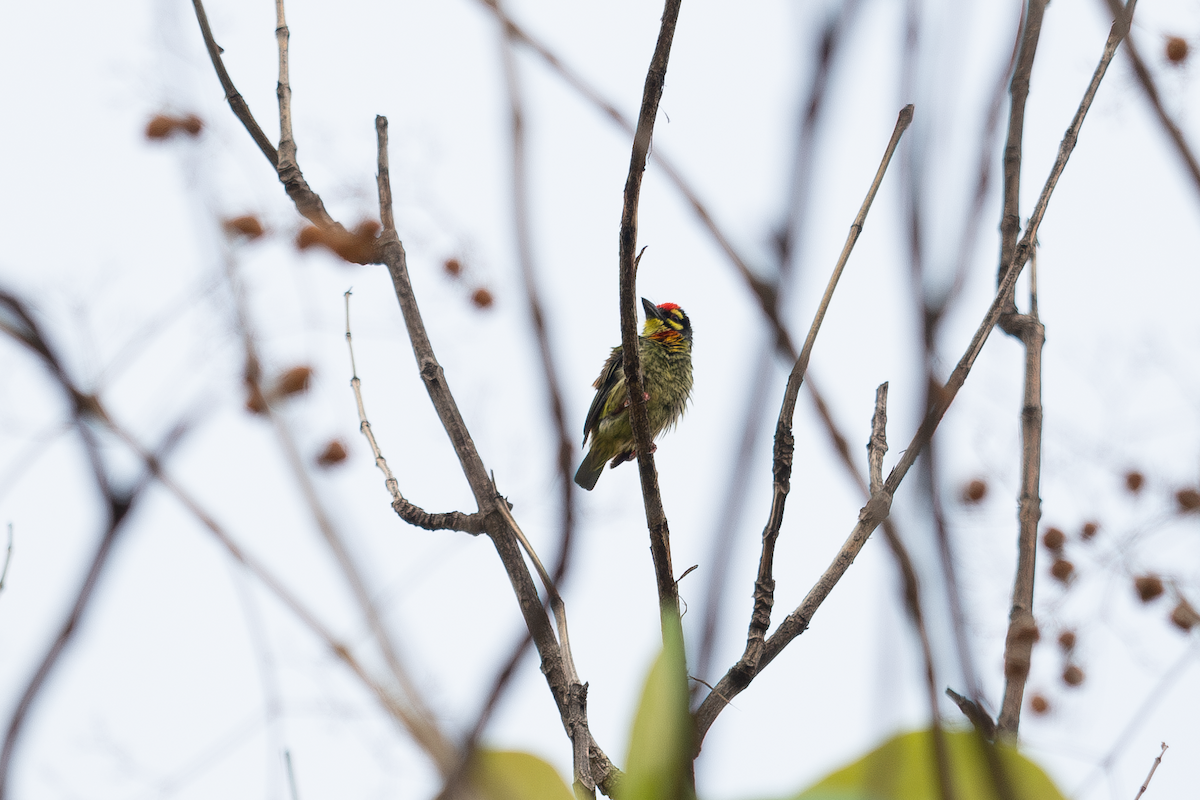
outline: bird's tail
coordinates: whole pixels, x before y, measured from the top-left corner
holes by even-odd
[[[593,448],[584,459],[574,477],[574,481],[582,488],[589,491],[593,489],[605,467],[607,459],[603,457]]]

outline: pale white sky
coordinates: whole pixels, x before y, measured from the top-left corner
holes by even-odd
[[[338,436],[350,443],[350,462],[317,478],[321,495],[364,568],[415,679],[450,734],[463,733],[522,625],[509,586],[487,539],[409,528],[396,518],[357,426],[344,342],[342,292],[352,287],[357,362],[373,427],[407,498],[429,510],[472,509],[469,492],[418,378],[387,273],[292,247],[301,222],[262,156],[225,105],[188,2],[9,4],[0,11],[0,287],[28,297],[77,378],[149,444],[185,417],[193,429],[168,464],[179,480],[353,645],[369,639],[288,474],[270,429],[241,410],[241,352],[223,269],[228,257],[241,277],[269,373],[303,361],[316,367],[314,389],[285,412],[305,454]],[[1200,198],[1152,117],[1123,55],[1117,55],[1040,231],[1039,307],[1046,326],[1043,521],[1075,534],[1086,519],[1103,523],[1095,543],[1067,546],[1080,577],[1067,591],[1050,581],[1041,549],[1036,609],[1043,631],[1029,688],[1050,698],[1052,714],[1023,720],[1024,745],[1070,797],[1132,797],[1164,740],[1171,746],[1147,796],[1180,796],[1200,782],[1197,669],[1187,638],[1165,622],[1171,600],[1141,607],[1130,588],[1132,575],[1159,570],[1200,602],[1198,523],[1172,514],[1174,489],[1198,482]],[[284,797],[281,751],[291,749],[301,797],[429,797],[437,788],[428,763],[339,665],[163,491],[148,494],[117,548],[85,623],[32,713],[10,786],[15,798]],[[432,342],[483,458],[544,560],[555,557],[559,498],[548,415],[513,248],[506,108],[496,25],[481,3],[288,3],[295,124],[301,168],[338,220],[376,216],[374,114],[389,116],[398,226]],[[931,281],[949,276],[977,173],[981,124],[1017,25],[1018,4],[924,3],[913,90],[902,95],[903,3],[863,1],[835,67],[819,132],[788,325],[800,340],[902,105],[916,103],[916,119],[882,188],[819,339],[810,368],[860,457],[877,383],[891,381],[889,469],[914,432],[922,398],[905,232],[905,162],[919,174]],[[741,798],[791,794],[896,731],[926,723],[918,657],[887,548],[872,540],[802,636],[717,719],[697,767],[702,797]],[[798,99],[809,81],[815,37],[832,3],[686,1],[682,11],[653,145],[680,165],[738,248],[766,271],[791,180]],[[698,640],[715,530],[763,331],[746,290],[651,159],[640,208],[641,296],[682,304],[695,325],[694,404],[656,453],[677,571],[700,564],[680,585],[690,643]],[[526,53],[519,60],[528,107],[535,251],[573,434],[581,428],[595,375],[617,334],[616,244],[628,138]],[[0,718],[5,718],[65,613],[98,534],[97,498],[59,397],[29,354],[0,342],[0,524],[15,527],[14,558],[0,602]],[[986,696],[997,704],[1014,553],[1022,361],[1018,345],[1000,335],[990,341],[936,440],[973,654]],[[624,466],[578,498],[578,546],[565,593],[594,736],[620,765],[639,685],[658,645],[657,611],[636,468]],[[654,2],[524,2],[510,12],[633,117],[662,9]],[[797,605],[853,526],[860,506],[804,396],[797,409],[794,485],[777,555],[776,621]],[[1027,115],[1022,214],[1030,210],[1108,33],[1100,0],[1054,0],[1047,13]],[[717,662],[723,670],[740,654],[770,487],[770,438],[788,364],[774,370],[732,558]],[[273,4],[212,1],[207,11],[231,75],[270,138],[277,136]],[[528,658],[486,737],[491,744],[533,750],[569,775],[570,748],[534,659]],[[1178,33],[1200,46],[1200,11],[1194,3],[1142,0],[1134,33],[1156,72],[1168,107],[1195,143],[1196,65],[1165,66],[1162,36]],[[963,688],[917,469],[896,498],[896,517],[921,571],[942,684]],[[939,340],[939,371],[948,375],[991,299],[999,197],[993,183],[963,292]],[[200,140],[147,144],[141,130],[159,111],[198,113],[207,123]],[[225,247],[219,219],[257,213],[272,231],[262,242]],[[1073,627],[1085,684],[1065,689],[1055,636]],[[992,490],[978,509],[957,504],[958,486],[981,475]],[[1135,500],[1120,488],[1127,468],[1144,470],[1150,487]],[[479,284],[496,294],[496,307],[481,314],[467,300]],[[440,269],[448,255],[467,263],[467,278],[454,283]],[[132,478],[135,463],[112,445],[113,470]]]

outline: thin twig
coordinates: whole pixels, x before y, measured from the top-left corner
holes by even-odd
[[[1200,641],[1194,640],[1190,647],[1184,650],[1168,670],[1161,676],[1156,684],[1147,694],[1137,709],[1129,718],[1120,732],[1115,738],[1104,756],[1070,796],[1080,798],[1096,779],[1109,769],[1118,756],[1127,748],[1130,739],[1154,709],[1166,696],[1173,685],[1187,670],[1200,653]]]
[[[948,749],[939,713],[939,696],[931,645],[921,606],[919,582],[910,555],[890,520],[884,520],[883,527],[886,540],[897,562],[902,578],[906,608],[917,632],[925,668],[927,696],[930,707],[930,724],[933,735],[935,768],[942,800],[951,800],[956,797]],[[882,463],[887,450],[886,433],[888,382],[878,386],[872,423],[872,431],[868,445],[869,484],[872,497],[883,492]]]
[[[231,108],[260,148],[276,172],[300,214],[319,227],[343,231],[343,226],[331,218],[325,208],[321,199],[306,183],[296,161],[295,152],[295,142],[291,139],[281,141],[279,151],[272,145],[256,122],[247,105],[234,86],[224,66],[221,56],[221,49],[214,41],[201,0],[193,0],[194,9],[212,62],[224,89]],[[281,68],[287,69],[283,62],[287,57],[285,40],[281,49]],[[290,104],[289,100],[288,133],[290,138]]]
[[[1141,786],[1134,800],[1139,800],[1145,792],[1148,786],[1168,747],[1166,743],[1162,741],[1160,754],[1156,757],[1148,774],[1145,780]]]
[[[275,0],[276,22],[276,34],[278,53],[278,71],[277,94],[279,112],[281,149],[285,142],[294,144],[291,113],[291,92],[289,76],[289,48],[290,32],[287,25],[283,0]]]
[[[775,544],[781,528],[787,497],[789,493],[794,442],[792,432],[792,422],[797,395],[804,379],[815,341],[837,285],[864,225],[868,213],[901,137],[912,120],[914,106],[908,105],[901,111],[875,176],[849,232],[841,254],[833,269],[824,294],[815,314],[803,347],[790,374],[776,428],[773,461],[773,500],[768,520],[762,535],[762,549],[758,574],[755,584],[754,603],[745,652],[741,658],[742,669],[755,672],[761,659],[765,632],[769,628],[775,582],[773,576],[773,560]]]
[[[1005,650],[1005,690],[997,722],[999,736],[1012,739],[1017,735],[1036,630],[1032,609],[1035,578],[1037,526],[1041,515],[1040,478],[1042,430],[1041,381],[1041,356],[1046,331],[1036,312],[1036,282],[1031,286],[1031,311],[1020,315],[1013,301],[1015,282],[1009,286],[1006,310],[998,320],[1004,330],[1020,339],[1025,351],[1024,392],[1022,415],[1021,487],[1019,501],[1018,557]],[[1129,7],[1121,12],[1121,23],[1113,23],[1101,58],[1075,119],[1080,124],[1116,50],[1125,34],[1136,0],[1130,0]],[[1009,217],[1017,213],[1017,201],[1008,191],[1016,192],[1019,179],[1006,173],[1005,232],[1016,224]],[[1028,33],[1022,45],[1022,54],[1014,80],[1013,117],[1017,118],[1018,78],[1024,68],[1026,92],[1032,55],[1024,62]],[[1037,228],[1040,218],[1035,211],[1022,241],[1029,257],[1035,254]],[[1013,123],[1010,123],[1009,147],[1006,151],[1006,171],[1014,157],[1017,171],[1020,163],[1020,140],[1014,145]],[[1074,135],[1070,129],[1062,142],[1073,147],[1079,128],[1073,124]],[[1035,9],[1041,0],[1030,0],[1030,17],[1040,12]],[[1005,249],[1001,255],[1016,258],[1018,248],[1014,245],[1010,251]],[[1066,163],[1061,151],[1055,166]],[[1045,204],[1038,202],[1043,214]]]
[[[1001,250],[997,280],[1002,279],[1006,267],[1013,259],[1020,227],[1019,206],[1019,194],[1022,154],[1024,117],[1032,69],[1048,0],[1028,0],[1016,63],[1010,85],[1011,103],[1007,139],[1004,152],[1003,207],[1001,225]]]
[[[677,616],[679,612],[677,586],[671,563],[668,522],[664,512],[651,445],[652,441],[638,347],[636,299],[636,258],[640,191],[654,126],[663,89],[672,41],[682,0],[666,0],[658,38],[645,81],[641,107],[633,143],[627,180],[625,185],[619,242],[620,319],[624,374],[630,402],[629,415],[634,438],[660,606]]]
[[[1036,628],[1033,612],[1033,601],[1038,523],[1041,517],[1040,478],[1042,440],[1041,359],[1046,330],[1037,316],[1034,304],[1029,314],[1020,315],[1019,332],[1025,351],[1024,392],[1021,425],[1022,430],[1021,487],[1019,499],[1019,527],[1017,567],[1005,651],[1005,690],[998,720],[998,732],[1002,737],[1015,738],[1018,729],[1025,685],[1029,673]]]
[[[724,600],[732,560],[731,555],[735,537],[743,519],[752,458],[761,432],[761,420],[766,411],[768,382],[773,370],[772,349],[753,342],[749,351],[758,353],[750,377],[745,383],[746,410],[735,418],[741,419],[740,441],[713,529],[705,596],[703,632],[694,669],[697,674],[706,675],[711,667],[718,634],[727,604]],[[836,16],[831,16],[817,38],[808,85],[798,104],[801,111],[793,153],[789,198],[777,238],[778,278],[774,312],[778,312],[781,299],[788,296],[796,274],[795,263],[812,188],[818,127],[828,96],[828,87],[835,64],[861,3],[857,0],[843,2]],[[791,345],[782,346],[777,332],[775,353],[786,349],[789,363],[794,363],[797,355]],[[810,382],[808,387],[817,405],[823,405],[823,400]],[[827,433],[836,440],[837,430],[828,425]]]
[[[346,321],[346,337],[352,368],[351,386],[354,393],[360,424],[360,431],[368,441],[377,467],[385,475],[385,485],[392,497],[392,506],[399,516],[410,524],[428,530],[453,530],[475,534],[483,533],[486,526],[486,518],[481,513],[469,514],[457,512],[430,513],[407,501],[399,490],[398,483],[380,449],[367,416],[361,389],[361,382],[356,370],[350,324],[350,301],[351,291],[344,292]]]
[[[265,134],[253,116],[246,102],[234,85],[224,65],[221,56],[222,50],[215,41],[201,0],[193,0],[194,8],[204,41],[211,60],[232,111],[242,123],[273,168],[278,164],[278,153],[274,145]]]

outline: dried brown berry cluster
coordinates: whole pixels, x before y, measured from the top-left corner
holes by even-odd
[[[443,269],[447,276],[455,280],[466,280],[468,276],[468,269],[462,260],[456,257],[450,257],[443,262]],[[470,301],[477,309],[487,309],[493,306],[495,299],[493,293],[488,289],[482,286],[478,286],[469,293]]]
[[[193,114],[182,116],[176,116],[161,114],[155,116],[148,122],[145,132],[146,137],[151,140],[160,140],[167,139],[177,132],[193,137],[197,136],[203,130],[203,123],[200,118]]]
[[[301,230],[297,239],[297,248],[304,250],[317,246],[323,246],[348,262],[359,264],[379,263],[377,235],[382,227],[376,220],[363,220],[350,232],[338,226],[319,227],[312,224]]]

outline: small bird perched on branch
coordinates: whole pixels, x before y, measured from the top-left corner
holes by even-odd
[[[691,355],[692,345],[692,329],[687,314],[675,303],[656,305],[643,298],[642,303],[646,313],[646,321],[638,342],[652,440],[674,424],[685,409],[693,384]],[[612,468],[635,457],[635,445],[629,414],[630,399],[626,387],[621,346],[616,346],[612,351],[594,385],[597,391],[586,418],[584,428],[584,446],[591,437],[591,447],[573,479],[585,490],[592,490],[609,460]]]

